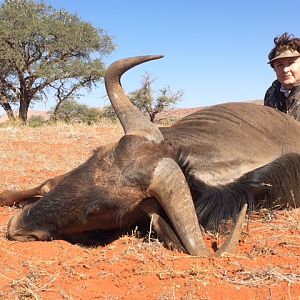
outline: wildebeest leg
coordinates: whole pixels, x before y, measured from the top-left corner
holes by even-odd
[[[0,194],[0,206],[5,206],[5,205],[9,206],[26,201],[26,200],[31,199],[35,197],[41,197],[43,196],[53,189],[70,173],[68,171],[68,173],[58,176],[55,177],[47,180],[40,185],[36,187],[27,190],[21,191],[5,191],[1,193]]]
[[[140,207],[142,211],[143,211],[150,217],[153,228],[157,234],[160,241],[162,241],[169,249],[187,253],[174,231],[169,224],[162,215],[162,208],[156,200],[152,198],[147,198],[149,199],[144,200]]]

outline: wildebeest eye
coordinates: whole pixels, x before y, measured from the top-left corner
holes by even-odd
[[[30,241],[36,241],[39,239],[34,235],[29,235],[28,237],[27,235],[27,240]]]

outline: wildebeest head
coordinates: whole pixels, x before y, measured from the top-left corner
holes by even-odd
[[[190,191],[184,175],[177,163],[174,152],[170,151],[170,146],[164,142],[163,136],[157,126],[149,121],[129,100],[125,94],[120,83],[121,75],[132,67],[147,61],[160,58],[163,56],[146,56],[130,58],[118,61],[109,67],[105,76],[106,89],[111,102],[126,134],[115,144],[99,148],[89,160],[74,170],[53,190],[32,206],[25,207],[19,215],[12,218],[9,223],[7,236],[11,239],[22,241],[37,240],[48,240],[57,234],[99,229],[103,230],[128,226],[133,224],[147,215],[153,218],[160,235],[170,248],[182,249],[193,255],[207,256],[209,253],[203,240]],[[241,221],[239,221],[231,241],[236,241]],[[228,251],[227,245],[222,251]]]

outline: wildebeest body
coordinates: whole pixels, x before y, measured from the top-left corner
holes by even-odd
[[[206,183],[211,185],[224,184],[231,182],[247,172],[265,164],[287,153],[294,152],[299,153],[300,145],[300,139],[295,138],[300,134],[300,126],[296,121],[277,111],[263,106],[245,103],[229,103],[210,107],[199,112],[186,117],[181,120],[171,128],[166,128],[163,132],[166,141],[171,140],[180,143],[182,147],[186,146],[186,151],[188,154],[188,160],[197,175],[197,177]]]
[[[300,203],[298,184],[300,180],[300,156],[296,155],[300,152],[300,128],[299,123],[286,115],[271,108],[249,103],[228,103],[210,107],[183,118],[171,128],[162,129],[165,140],[175,144],[180,144],[180,156],[184,157],[179,163],[186,174],[201,224],[205,226],[217,226],[219,222],[235,216],[245,202],[253,206],[262,206],[262,201],[270,207],[298,207]]]
[[[33,208],[27,218],[31,218],[34,211],[38,216],[41,211],[54,211],[52,215],[47,214],[52,223],[56,210],[63,211],[65,206],[69,208],[65,216],[59,218],[56,223],[60,229],[68,222],[68,215],[78,215],[78,223],[83,224],[92,211],[104,207],[107,214],[92,225],[96,228],[107,229],[132,225],[141,218],[141,213],[138,209],[141,199],[150,196],[133,187],[144,185],[144,190],[149,183],[151,171],[146,169],[153,166],[153,154],[157,156],[157,160],[163,157],[170,157],[176,161],[185,175],[191,191],[201,225],[216,228],[221,221],[236,216],[245,202],[253,206],[258,205],[264,200],[269,201],[270,206],[279,204],[280,197],[285,197],[283,205],[291,199],[290,206],[298,200],[292,199],[284,187],[274,190],[274,179],[278,180],[275,185],[280,187],[279,178],[287,183],[286,175],[292,173],[291,167],[299,165],[298,156],[293,155],[285,161],[291,161],[289,167],[278,166],[276,176],[269,176],[268,168],[274,173],[275,166],[261,167],[287,154],[299,151],[300,145],[295,136],[300,134],[300,127],[290,118],[276,110],[254,104],[240,103],[229,103],[211,107],[187,116],[171,127],[161,128],[165,139],[164,146],[146,143],[143,148],[143,138],[138,143],[127,141],[121,142],[113,153],[107,152],[107,147],[98,149],[90,159],[77,169]],[[293,195],[297,197],[297,170],[289,182],[289,188],[293,190]],[[118,187],[122,187],[123,194],[119,194]],[[131,194],[130,198],[125,197],[124,193]],[[90,224],[86,229],[93,229]],[[45,224],[45,216],[41,221]],[[109,171],[110,177],[105,176]]]

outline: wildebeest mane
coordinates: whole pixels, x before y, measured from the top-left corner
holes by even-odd
[[[231,219],[235,219],[238,214],[245,203],[247,203],[251,210],[254,202],[253,196],[249,190],[247,184],[245,183],[236,182],[229,184],[217,186],[210,186],[191,175],[188,181],[191,190],[195,205],[196,212],[201,225],[206,229],[214,230],[218,230],[219,225],[224,221]]]
[[[271,162],[268,164],[247,173],[235,181],[225,185],[215,186],[210,186],[201,181],[191,174],[188,178],[188,182],[192,193],[198,218],[202,226],[207,229],[212,229],[216,230],[222,222],[231,219],[235,219],[244,204],[247,203],[250,210],[261,207],[266,207],[270,209],[277,208],[295,208],[295,195],[299,193],[299,188],[297,184],[300,179],[300,155],[293,153],[288,153]]]
[[[257,189],[252,191],[254,195],[256,208],[262,207],[266,207],[273,209],[296,208],[295,199],[299,193],[300,165],[300,155],[296,153],[287,153],[267,164],[246,174],[240,179],[241,181],[245,180],[249,182],[249,187],[253,181],[252,187],[256,186],[258,181],[261,184],[257,186]]]

